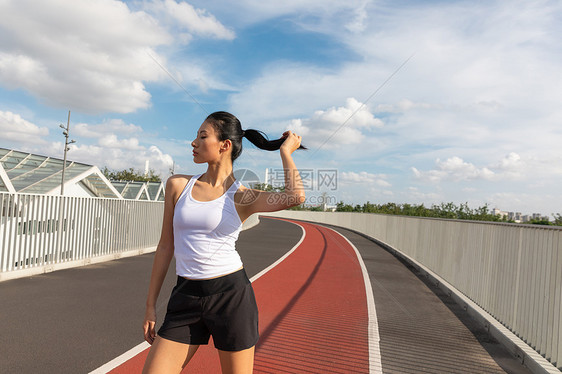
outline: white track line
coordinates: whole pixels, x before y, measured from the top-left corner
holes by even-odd
[[[150,344],[145,341],[117,357],[91,372],[88,374],[105,374],[129,360],[146,349],[150,347]],[[253,282],[265,274],[279,264],[293,252],[294,252],[303,241],[306,235],[306,232],[303,226],[294,222],[290,222],[297,225],[302,229],[302,235],[300,240],[286,253],[280,258],[272,264],[257,274],[250,278],[250,281]]]
[[[105,364],[91,372],[88,374],[105,374],[129,360],[140,353],[146,349],[150,347],[150,344],[145,341],[140,344],[136,346]]]
[[[296,250],[303,241],[306,235],[306,231],[303,226],[297,223],[293,222],[290,222],[294,224],[295,224],[301,228],[302,230],[302,235],[300,240],[296,243],[292,249],[291,249],[285,254],[275,262],[257,274],[250,278],[250,281],[253,282],[255,281],[262,276],[272,269],[280,263],[292,253]]]
[[[345,236],[332,228],[322,225],[314,223],[314,224],[325,228],[335,232],[346,240],[354,250],[359,261],[362,272],[365,285],[368,313],[368,334],[369,356],[369,372],[372,374],[383,374],[382,368],[380,348],[380,337],[378,329],[378,323],[373,293],[369,275],[363,260],[356,246]]]

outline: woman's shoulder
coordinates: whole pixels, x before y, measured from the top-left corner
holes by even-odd
[[[193,175],[175,174],[168,178],[168,181],[185,180],[190,180],[193,176]]]
[[[179,189],[179,191],[182,191],[185,186],[193,176],[191,175],[176,174],[171,176],[170,176],[166,182],[166,189],[173,193]]]
[[[189,181],[192,177],[192,175],[175,174],[175,175],[170,176],[166,182],[166,191],[165,196],[167,196],[173,204],[174,206],[185,187]]]

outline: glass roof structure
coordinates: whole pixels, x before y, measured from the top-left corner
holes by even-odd
[[[153,182],[131,181],[116,181],[112,180],[111,183],[120,194],[126,199],[146,200],[155,201],[164,201],[164,191],[162,182]]]
[[[10,192],[40,194],[54,194],[60,190],[62,175],[63,160],[4,148],[0,148],[0,192]],[[71,161],[67,161],[65,169],[65,193],[67,185],[79,185],[96,197],[159,201],[164,201],[164,190],[162,182],[108,181],[96,166]]]
[[[4,181],[1,177],[0,180],[0,192],[8,192],[8,188],[4,182]]]
[[[0,176],[2,181],[0,185],[0,191],[39,194],[51,194],[59,190],[61,185],[63,160],[4,148],[0,148]],[[94,166],[67,160],[65,170],[65,185],[79,183],[84,187],[88,189],[96,196],[110,198],[122,198],[112,187],[100,177],[99,169]]]
[[[96,196],[100,197],[115,198],[119,196],[117,191],[113,188],[110,188],[107,183],[107,179],[103,179],[97,174],[90,174],[89,176],[79,182],[93,192]],[[66,177],[66,171],[65,173],[65,179]]]
[[[111,182],[118,192],[126,199],[131,199],[148,200],[147,196],[146,187],[144,182],[130,181],[111,181]]]
[[[147,188],[150,200],[157,201],[164,201],[164,187],[162,182],[147,182]]]

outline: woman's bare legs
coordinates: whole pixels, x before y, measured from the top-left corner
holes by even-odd
[[[183,368],[187,365],[199,347],[199,345],[192,345],[176,342],[157,336],[154,341],[151,347],[143,369],[143,374],[156,373],[180,373]]]
[[[239,351],[226,351],[218,350],[222,371],[223,374],[251,374],[253,370],[254,360],[254,356],[255,346],[245,350]]]
[[[180,373],[183,368],[187,365],[199,347],[199,345],[190,345],[176,342],[157,336],[151,347],[143,369],[143,374],[158,373]],[[224,351],[218,350],[222,371],[223,374],[251,374],[253,371],[255,346],[241,351]]]

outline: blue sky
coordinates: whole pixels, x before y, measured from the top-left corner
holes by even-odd
[[[71,145],[68,159],[116,169],[144,169],[146,160],[165,180],[174,161],[176,173],[191,174],[205,171],[203,166],[192,163],[190,143],[207,112],[226,109],[239,117],[244,128],[258,128],[275,138],[288,128],[298,133],[311,150],[293,155],[299,168],[314,171],[308,202],[325,191],[333,201],[414,203],[467,202],[473,207],[489,204],[502,210],[546,214],[562,212],[560,189],[562,178],[562,42],[562,5],[555,1],[384,1],[322,0],[272,2],[241,0],[237,2],[158,0],[119,1],[113,0],[4,0],[0,5],[0,146],[62,158],[63,138],[60,127],[71,109],[71,135],[78,143]],[[233,167],[251,169],[263,178],[265,168],[281,168],[279,154],[256,149],[246,142],[244,152]],[[337,188],[317,184],[319,170],[337,170]],[[408,57],[413,56],[368,102],[367,100]],[[161,64],[200,104],[196,104],[154,60]]]

